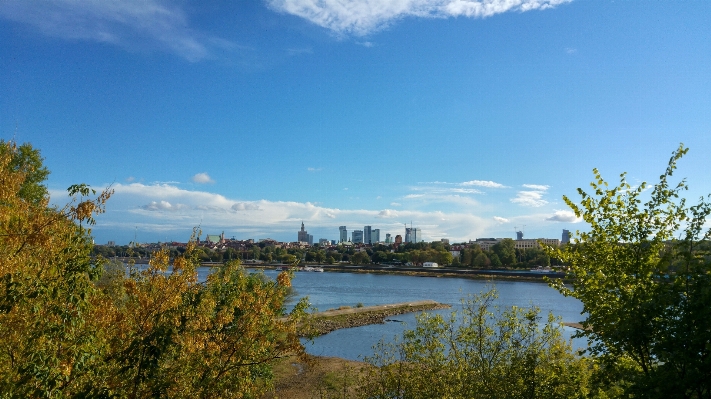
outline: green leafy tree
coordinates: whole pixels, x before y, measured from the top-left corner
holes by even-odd
[[[371,263],[371,259],[366,252],[356,252],[350,259],[351,263],[352,263],[356,265],[366,265]]]
[[[24,200],[35,204],[39,204],[49,195],[46,187],[43,183],[51,172],[43,165],[43,159],[40,154],[39,150],[33,148],[30,144],[26,143],[18,146],[13,142],[6,142],[0,139],[0,154],[9,157],[8,161],[3,167],[5,172],[23,173],[23,179],[17,195]]]
[[[516,259],[515,244],[512,240],[507,238],[497,243],[492,247],[492,251],[497,255],[502,264],[506,266],[510,266],[516,263]]]
[[[577,232],[573,244],[561,249],[548,248],[549,253],[570,265],[571,288],[556,280],[552,283],[559,291],[582,301],[586,317],[582,322],[584,329],[579,334],[590,339],[589,352],[598,359],[607,375],[602,379],[622,387],[629,396],[651,398],[711,398],[711,258],[707,244],[711,233],[703,228],[711,211],[711,204],[703,197],[697,205],[689,206],[679,194],[688,187],[684,180],[676,184],[669,182],[680,158],[688,151],[681,145],[673,154],[659,182],[649,190],[646,183],[633,187],[626,180],[626,174],[622,174],[618,185],[611,188],[596,169],[591,193],[578,189],[581,199],[578,205],[565,196],[565,201],[577,215],[590,225],[589,232]]]
[[[448,251],[444,250],[437,252],[436,261],[439,265],[448,265],[452,264],[453,258],[452,254]]]
[[[543,323],[536,308],[525,309],[514,307],[503,311],[493,305],[498,295],[493,290],[464,300],[462,312],[447,316],[424,314],[418,316],[415,328],[404,333],[402,340],[387,344],[381,342],[375,349],[375,356],[364,359],[372,365],[360,390],[363,398],[458,398],[465,399],[488,398],[583,398],[588,394],[589,362],[573,354],[571,347],[561,336],[561,325],[550,315]]]
[[[491,266],[491,261],[484,252],[479,252],[476,256],[476,257],[472,259],[471,265],[478,268],[485,268]],[[495,258],[498,260],[498,257]]]

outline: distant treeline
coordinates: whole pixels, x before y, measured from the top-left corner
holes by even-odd
[[[324,248],[317,245],[307,248],[281,248],[265,243],[254,243],[242,250],[229,247],[224,249],[213,249],[203,246],[200,255],[201,261],[222,262],[238,259],[245,260],[258,260],[268,263],[278,262],[291,264],[299,260],[311,263],[330,264],[349,263],[359,265],[372,264],[411,265],[421,265],[425,262],[435,262],[441,265],[468,268],[495,268],[500,267],[527,268],[537,266],[561,265],[559,260],[551,257],[540,248],[517,249],[513,240],[504,239],[489,250],[483,250],[478,244],[456,244],[452,245],[441,242],[423,243],[404,243],[396,247],[392,245],[378,244],[358,248],[342,245]],[[96,245],[93,250],[93,254],[108,257],[120,256],[142,258],[148,257],[160,247],[106,246]],[[183,255],[185,249],[180,247],[168,249],[171,257]],[[453,256],[451,248],[459,248],[458,256]]]

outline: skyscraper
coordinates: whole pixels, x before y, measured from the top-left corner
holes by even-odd
[[[307,232],[305,229],[303,221],[302,220],[301,229],[298,233],[298,237],[297,241],[299,242],[303,242],[308,243],[309,241],[309,236]]]
[[[570,231],[566,229],[564,229],[563,228],[561,244],[566,244],[570,242]]]
[[[340,242],[346,242],[348,239],[347,231],[346,226],[339,226],[340,240]]]
[[[352,242],[355,243],[363,243],[363,231],[359,230],[354,230],[352,233]]]
[[[417,228],[412,228],[411,231],[411,237],[412,241],[410,242],[416,243],[422,241],[421,229]]]
[[[363,235],[363,242],[366,244],[372,244],[372,237],[371,232],[372,234],[371,226],[364,226]]]
[[[371,232],[371,244],[374,244],[380,242],[380,229],[373,229]]]
[[[407,228],[406,226],[405,242],[410,243],[416,243],[422,240],[421,234],[421,230],[418,228]]]

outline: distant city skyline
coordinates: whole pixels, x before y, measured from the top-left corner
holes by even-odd
[[[667,2],[532,0],[345,1],[267,0],[208,3],[186,0],[103,1],[45,0],[3,0],[0,7],[0,139],[28,142],[40,150],[51,173],[47,181],[52,205],[66,205],[66,188],[77,183],[115,190],[91,231],[97,243],[188,241],[194,229],[242,239],[293,241],[303,220],[312,239],[340,239],[339,226],[362,231],[365,225],[404,239],[404,224],[421,229],[416,240],[462,242],[482,237],[515,237],[516,227],[526,226],[525,237],[561,237],[561,228],[574,232],[588,228],[563,201],[564,194],[577,203],[577,188],[588,189],[594,167],[613,185],[625,171],[630,185],[656,181],[681,141],[691,150],[680,162],[675,176],[688,178],[690,190],[683,193],[691,201],[711,192],[711,181],[707,177],[711,147],[711,51],[711,2]]]

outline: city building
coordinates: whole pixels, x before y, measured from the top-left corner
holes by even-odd
[[[566,229],[564,229],[563,228],[561,244],[568,244],[570,241],[570,231]]]
[[[355,243],[363,243],[364,241],[364,235],[362,230],[354,230],[352,233],[352,242]]]
[[[374,244],[380,242],[380,229],[373,229],[371,232],[371,244]]]
[[[320,240],[319,238],[319,246],[327,246],[331,243],[330,242],[329,240],[325,238],[321,238]]]
[[[372,230],[371,226],[364,226],[363,235],[363,242],[366,244],[372,244]]]
[[[421,231],[419,228],[407,228],[406,226],[406,229],[405,242],[412,243],[416,243],[421,241],[422,240]]]
[[[402,244],[403,240],[401,235],[396,235],[394,241],[395,244],[398,245]]]
[[[303,221],[302,220],[301,229],[298,233],[298,237],[297,241],[300,242],[308,243],[309,241],[309,236],[305,228]]]
[[[392,242],[392,238],[390,233],[386,233],[385,243],[387,244],[391,244]]]
[[[339,226],[339,242],[344,242],[348,241],[348,236],[346,226]]]

